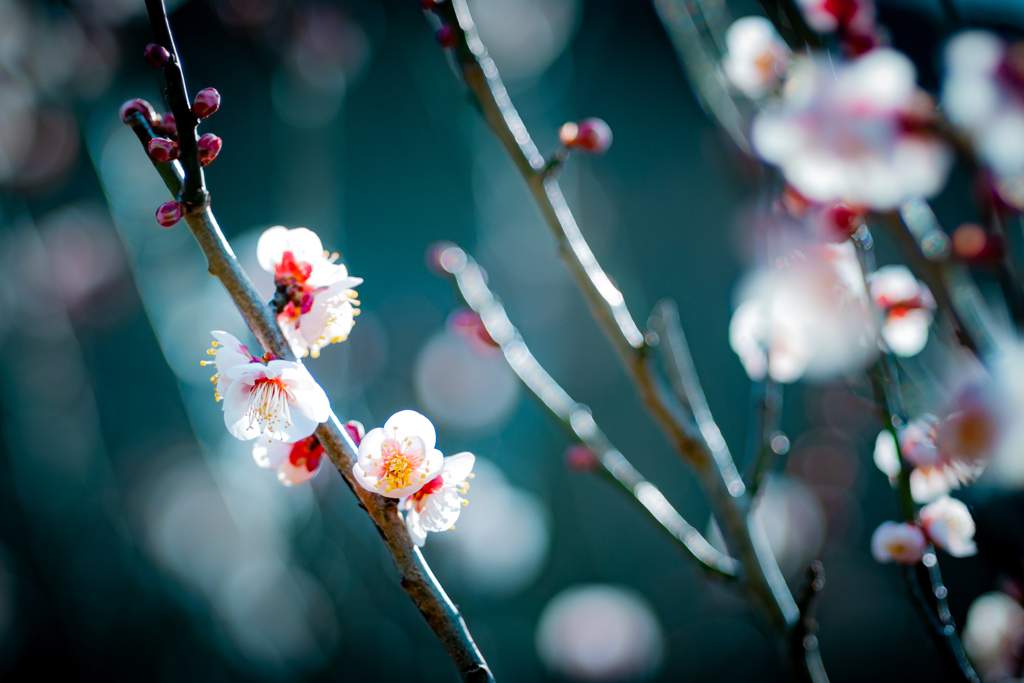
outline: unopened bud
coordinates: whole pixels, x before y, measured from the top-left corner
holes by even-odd
[[[961,225],[954,231],[952,241],[954,253],[962,260],[969,264],[981,266],[992,265],[999,262],[1003,255],[1003,250],[1001,242],[995,235],[990,235],[978,224],[966,223]]]
[[[345,428],[352,439],[356,446],[359,446],[365,433],[364,425],[357,421],[352,420],[345,423]]]
[[[136,98],[125,102],[120,109],[120,115],[123,122],[127,123],[130,115],[136,112],[142,114],[146,121],[153,125],[159,123],[159,116],[151,105],[146,100]]]
[[[826,219],[828,223],[828,227],[844,239],[849,237],[855,233],[860,227],[863,221],[862,213],[845,204],[841,203],[829,208],[826,214]]]
[[[606,122],[598,118],[588,118],[577,122],[570,122],[563,125],[559,132],[559,137],[563,145],[568,148],[577,150],[592,154],[605,154],[611,145],[613,138],[611,129]]]
[[[202,166],[207,166],[215,160],[221,150],[222,144],[222,139],[211,133],[202,135],[198,142],[199,157]]]
[[[445,24],[436,32],[436,40],[443,48],[451,48],[455,46],[456,42],[456,32],[450,25]]]
[[[575,444],[568,447],[563,454],[564,465],[569,471],[581,473],[590,473],[596,471],[601,465],[600,461],[591,449],[585,445],[581,444]]]
[[[471,344],[478,347],[481,343],[486,347],[497,347],[501,346],[491,337],[478,313],[469,309],[462,309],[453,313],[448,320],[453,331]]]
[[[176,121],[174,115],[170,113],[162,115],[158,127],[161,132],[170,137],[177,137],[177,130]]]
[[[180,220],[183,215],[183,208],[181,204],[177,202],[172,201],[162,204],[156,211],[156,221],[163,227],[168,228],[174,225]]]
[[[207,88],[198,92],[193,105],[191,109],[197,118],[201,119],[209,117],[218,110],[221,102],[221,97],[218,91],[213,88]]]
[[[156,44],[151,43],[145,48],[144,55],[147,62],[154,67],[160,67],[164,65],[170,57],[168,50],[161,46]]]
[[[170,139],[162,138],[154,138],[148,142],[148,151],[153,160],[160,162],[167,162],[175,159],[180,156],[180,152],[178,144]]]

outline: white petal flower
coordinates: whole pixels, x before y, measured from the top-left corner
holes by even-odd
[[[268,442],[259,439],[254,443],[253,452],[254,459],[261,468],[276,471],[279,481],[286,486],[291,486],[309,481],[319,470],[323,459],[324,449],[315,435],[292,443],[284,443],[272,440]]]
[[[883,563],[914,564],[920,561],[927,542],[921,529],[912,524],[887,521],[881,524],[874,532],[871,539],[871,546],[872,554],[876,561]]]
[[[249,440],[265,433],[272,439],[290,444],[310,436],[318,425],[329,417],[330,407],[326,394],[303,366],[292,361],[272,360],[266,364],[256,361],[230,368],[224,375],[232,381],[223,402],[225,423],[233,436],[242,440]]]
[[[977,547],[973,539],[975,532],[975,523],[967,507],[963,502],[948,496],[943,496],[923,507],[919,512],[919,518],[924,532],[933,543],[955,557],[966,557],[977,553]]]
[[[382,428],[373,429],[366,433],[359,445],[358,460],[353,466],[353,473],[357,481],[366,489],[387,497],[402,498],[413,494],[435,477],[442,467],[443,454],[435,448],[436,432],[430,420],[416,411],[406,410],[391,416]]]
[[[461,496],[469,489],[466,480],[470,476],[476,457],[468,451],[451,456],[445,457],[439,474],[402,502],[402,507],[406,510],[405,519],[411,537],[417,546],[423,547],[427,532],[439,532],[452,528],[458,518],[462,507],[468,502]]]
[[[909,269],[901,265],[891,265],[880,268],[870,276],[871,293],[877,307],[885,315],[881,331],[882,338],[890,350],[898,356],[909,357],[918,354],[927,343],[928,331],[936,305],[930,290],[913,276]]]
[[[277,292],[274,299],[278,322],[296,355],[317,357],[321,349],[329,344],[344,341],[352,329],[359,302],[353,288],[362,282],[362,278],[350,277],[345,266],[334,262],[338,255],[328,256],[323,250],[319,236],[305,228],[288,229],[277,225],[264,232],[257,246],[257,256],[261,267],[274,275]]]
[[[808,255],[796,251],[788,264],[777,270],[766,270],[754,275],[742,290],[740,303],[730,324],[730,344],[752,379],[761,379],[766,373],[778,382],[792,382],[804,376],[815,378],[833,377],[861,367],[871,360],[878,349],[859,265],[852,244],[840,245],[814,245],[807,249]]]
[[[728,81],[737,89],[753,99],[762,97],[777,84],[787,69],[790,50],[769,21],[763,17],[749,16],[735,21],[726,32],[727,53],[722,62],[722,70]]]
[[[881,430],[876,438],[876,442],[873,454],[873,460],[877,468],[891,480],[895,480],[901,472],[901,467],[896,442],[890,432],[886,430]]]
[[[895,50],[880,47],[849,63],[832,64],[805,59],[795,61],[780,104],[757,115],[752,128],[753,147],[764,160],[780,167],[788,182],[805,197],[820,203],[843,201],[855,206],[866,206],[881,210],[890,209],[914,197],[931,197],[942,189],[953,161],[952,151],[939,139],[915,124],[921,96],[915,83],[916,71],[908,58]]]
[[[910,475],[910,486],[912,498],[918,503],[927,503],[948,494],[953,490],[960,488],[961,480],[953,470],[942,467],[931,467],[929,468],[915,468]]]
[[[937,418],[931,415],[925,414],[911,421],[899,431],[899,440],[900,448],[904,458],[916,467],[925,468],[936,466],[939,460],[939,454],[934,439]]]
[[[215,340],[206,354],[215,356],[214,364],[217,372],[211,379],[216,382],[215,398],[219,401],[225,397],[232,381],[226,375],[226,371],[236,366],[252,363],[253,357],[246,346],[242,344],[237,338],[227,332],[214,330],[211,334]],[[203,361],[201,365],[209,365],[211,361]]]

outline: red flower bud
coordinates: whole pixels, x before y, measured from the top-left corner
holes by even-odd
[[[144,51],[144,57],[149,64],[154,67],[160,67],[164,65],[170,57],[170,53],[163,47],[157,44],[149,43]]]
[[[207,166],[215,160],[221,150],[222,144],[222,139],[211,133],[202,135],[198,142],[199,157],[202,166]]]
[[[826,216],[830,228],[834,229],[837,233],[845,238],[850,236],[858,230],[863,221],[862,214],[854,209],[845,204],[840,203],[835,205],[828,209]]]
[[[456,31],[449,25],[445,24],[437,31],[436,36],[437,41],[443,48],[451,48],[455,46],[456,42]]]
[[[180,156],[180,152],[178,144],[170,139],[162,138],[154,138],[148,142],[148,151],[153,160],[160,162],[165,162],[173,160]]]
[[[162,204],[156,211],[156,218],[158,223],[163,227],[168,228],[174,225],[180,220],[184,213],[182,205],[177,202],[172,201]]]
[[[172,113],[167,113],[162,116],[158,125],[159,130],[168,136],[173,138],[177,137],[177,132],[176,121]]]
[[[606,122],[598,118],[588,118],[577,122],[570,122],[563,125],[559,132],[560,140],[565,147],[596,155],[605,154],[611,145],[613,138],[611,129]]]
[[[123,122],[127,123],[129,115],[137,112],[142,114],[146,121],[152,125],[156,125],[159,121],[159,116],[151,105],[145,100],[136,98],[125,102],[120,109],[120,115]]]
[[[207,88],[198,92],[193,105],[191,109],[197,118],[201,119],[209,117],[218,110],[221,102],[221,97],[218,91],[213,88]]]
[[[364,427],[360,422],[352,420],[345,423],[345,428],[354,442],[356,446],[359,446],[365,433]]]
[[[563,455],[563,461],[566,468],[570,471],[580,473],[590,473],[596,471],[601,465],[600,461],[590,448],[582,444],[573,444],[566,449]]]

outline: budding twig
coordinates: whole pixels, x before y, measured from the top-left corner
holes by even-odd
[[[797,683],[828,683],[829,679],[822,663],[817,635],[816,610],[825,586],[825,574],[823,564],[818,560],[814,560],[808,566],[798,600],[801,614],[801,619],[791,632],[789,645],[791,661],[790,665]]]
[[[181,162],[154,162],[170,191],[188,207],[185,219],[207,258],[210,272],[221,281],[261,346],[281,359],[296,361],[295,356],[277,324],[273,311],[265,304],[235,257],[212,212],[202,173],[195,129],[197,122],[189,107],[185,82],[162,0],[146,0],[147,9],[158,41],[171,55],[164,66],[169,101],[177,123],[181,145]],[[457,607],[447,595],[416,546],[412,542],[395,500],[371,493],[354,482],[352,470],[357,454],[353,440],[333,412],[328,421],[317,428],[316,434],[325,451],[376,526],[395,563],[402,587],[412,599],[450,656],[464,681],[485,682],[494,680]],[[145,149],[153,135],[142,117],[132,116],[130,122]]]
[[[658,488],[646,480],[612,443],[598,426],[588,408],[572,399],[534,357],[520,334],[508,318],[504,308],[488,287],[478,264],[457,246],[445,248],[441,261],[442,267],[454,277],[461,296],[480,317],[488,333],[500,347],[513,371],[544,405],[557,418],[596,455],[602,471],[629,493],[631,497],[680,543],[702,569],[714,575],[735,579],[738,567],[734,560],[713,548],[700,533],[679,514]]]

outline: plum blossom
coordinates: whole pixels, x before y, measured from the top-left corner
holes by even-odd
[[[795,59],[780,102],[759,113],[753,122],[752,139],[756,151],[766,162],[779,166],[788,182],[805,197],[819,203],[839,202],[882,210],[891,209],[912,198],[933,196],[943,188],[954,157],[945,143],[924,128],[931,106],[922,106],[927,97],[916,86],[916,69],[906,56],[889,48],[878,48],[848,63],[832,64],[809,58]]]
[[[271,354],[266,354],[260,359],[254,358],[245,346],[227,332],[216,331],[211,332],[217,340],[210,350],[214,353],[217,372],[211,379],[217,383],[215,397],[223,402],[225,424],[232,435],[241,440],[249,440],[265,433],[272,439],[286,443],[293,443],[311,435],[318,425],[330,416],[329,400],[323,390],[300,363],[275,359]]]
[[[882,339],[890,350],[898,356],[909,357],[918,354],[927,343],[929,326],[932,320],[936,304],[931,292],[923,283],[916,279],[906,266],[890,265],[878,269],[869,279],[871,293],[876,306],[884,317],[881,330]]]
[[[963,632],[963,645],[972,662],[978,669],[983,681],[1008,681],[1019,680],[1024,649],[1024,609],[1018,600],[1005,593],[993,592],[981,596],[970,606]]]
[[[913,524],[885,521],[874,532],[871,539],[871,548],[872,554],[876,561],[882,563],[915,564],[921,560],[927,541],[920,528]]]
[[[324,453],[324,449],[315,435],[311,435],[294,443],[284,443],[272,440],[268,442],[259,440],[254,443],[253,458],[261,468],[277,472],[278,480],[286,486],[291,486],[309,481],[319,471]]]
[[[904,458],[916,467],[923,468],[933,467],[939,463],[939,453],[935,443],[935,426],[939,420],[931,415],[925,414],[910,421],[899,433],[899,445]]]
[[[865,286],[853,247],[846,243],[835,245],[812,245],[804,252],[796,251],[779,269],[765,270],[754,275],[741,292],[741,301],[730,323],[730,344],[752,379],[760,379],[767,375],[778,382],[793,382],[804,376],[819,378],[835,376],[865,366],[878,350],[867,304]]]
[[[766,18],[757,16],[748,16],[737,20],[730,26],[725,35],[727,53],[721,64],[722,71],[730,84],[749,97],[756,99],[762,97],[779,83],[787,70],[791,51]]]
[[[375,428],[366,433],[359,445],[358,460],[353,466],[354,478],[367,490],[392,498],[402,498],[412,495],[433,479],[441,470],[443,463],[443,454],[434,447],[436,443],[436,431],[428,418],[413,410],[405,410],[392,415],[381,428]]]
[[[947,494],[962,484],[957,472],[947,468],[936,466],[923,467],[917,466],[910,472],[909,479],[912,498],[919,503],[927,503]],[[895,486],[902,469],[896,443],[889,431],[883,430],[877,435],[873,458],[876,467],[889,478],[891,484]],[[914,434],[914,430],[909,428],[917,421],[912,421],[901,434],[901,448],[921,449],[915,455],[920,461],[926,461],[930,453],[936,453],[932,444],[930,447],[926,439]],[[906,436],[909,430],[912,436]],[[926,434],[927,440],[932,437]]]
[[[924,532],[932,543],[955,557],[965,557],[977,554],[977,547],[973,539],[975,532],[975,523],[967,507],[963,502],[945,495],[924,506],[919,512],[919,519]]]
[[[470,476],[476,457],[468,451],[444,458],[440,473],[402,501],[401,506],[405,511],[405,520],[410,536],[417,546],[422,547],[425,543],[427,532],[439,532],[452,528],[459,516],[462,507],[468,503],[462,496],[470,488],[466,480]]]
[[[987,31],[971,30],[956,35],[946,45],[944,57],[946,72],[942,87],[941,98],[944,110],[949,119],[969,136],[982,160],[991,171],[996,189],[1003,199],[1017,208],[1024,208],[1024,66],[1021,59],[1021,45],[1010,47],[999,37]]]
[[[334,262],[338,255],[327,256],[318,235],[305,228],[288,229],[278,225],[264,232],[257,245],[257,255],[260,267],[273,274],[277,291],[274,300],[279,325],[296,355],[317,357],[324,346],[346,340],[353,326],[359,302],[353,288],[362,282],[362,278],[350,277],[345,266]]]

